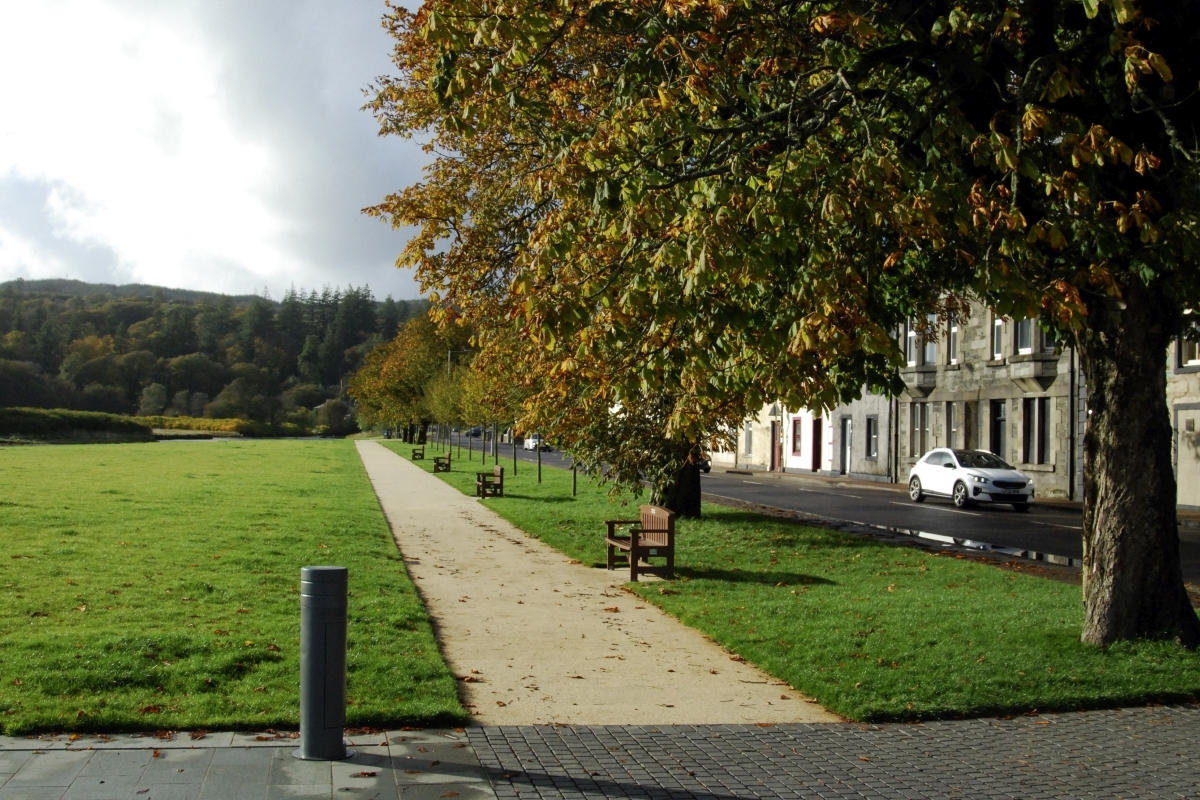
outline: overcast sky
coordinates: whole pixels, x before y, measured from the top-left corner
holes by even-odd
[[[0,279],[66,277],[98,282],[133,282],[238,293],[268,289],[276,299],[288,288],[369,283],[377,296],[414,297],[419,294],[410,274],[393,267],[406,235],[359,211],[419,178],[424,156],[415,143],[378,136],[361,90],[390,69],[390,40],[380,27],[383,0],[2,0],[0,14]]]

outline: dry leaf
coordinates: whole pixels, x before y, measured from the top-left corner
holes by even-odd
[[[154,705],[149,705],[139,709],[139,713],[146,714],[156,714],[161,713],[161,707]]]
[[[604,611],[612,613],[616,613],[620,611],[619,606],[614,606],[610,607],[603,608]]]
[[[377,772],[373,771],[360,771],[362,772],[353,773],[348,777],[355,778],[372,778],[377,776]]]

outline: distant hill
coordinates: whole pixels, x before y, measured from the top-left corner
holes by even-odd
[[[89,297],[102,294],[115,298],[135,297],[153,299],[158,292],[163,300],[189,303],[204,302],[212,303],[228,296],[238,306],[250,305],[256,295],[227,295],[210,292],[162,287],[137,283],[120,285],[100,283],[89,283],[72,279],[43,279],[33,280],[18,279],[0,283],[0,292],[10,287],[17,292],[40,293],[70,297]]]

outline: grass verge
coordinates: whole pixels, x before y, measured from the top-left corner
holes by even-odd
[[[677,581],[628,584],[629,588],[750,662],[820,701],[826,708],[855,720],[874,721],[923,719],[1077,709],[1195,699],[1200,693],[1200,656],[1168,642],[1135,642],[1102,649],[1081,644],[1082,607],[1077,587],[1007,571],[950,553],[939,555],[706,503],[703,520],[681,520],[678,526]],[[510,522],[585,564],[604,565],[603,519],[637,517],[634,504],[624,507],[609,502],[604,491],[579,478],[578,497],[571,497],[571,473],[543,466],[543,483],[537,485],[535,469],[522,462],[516,479],[506,473],[506,497],[484,501]],[[468,495],[474,491],[474,472],[480,464],[462,459],[442,478]],[[396,453],[408,457],[411,446],[387,442]]]
[[[298,724],[299,568],[313,563],[348,566],[351,586],[347,719],[350,726],[464,722],[453,679],[440,656],[427,615],[411,584],[353,444],[345,441],[226,441],[91,446],[25,447],[0,450],[0,658],[0,727],[8,735],[40,730],[251,729]]]

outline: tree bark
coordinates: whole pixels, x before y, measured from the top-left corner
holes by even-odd
[[[671,478],[658,494],[660,495],[656,503],[676,513],[678,517],[701,518],[701,495],[702,491],[699,465],[689,460],[673,473]]]
[[[1122,302],[1106,297],[1089,304],[1087,327],[1076,338],[1088,387],[1088,414],[1084,445],[1084,546],[1083,591],[1086,608],[1082,641],[1104,646],[1125,638],[1173,638],[1191,649],[1200,644],[1200,621],[1192,608],[1182,581],[1176,513],[1176,483],[1171,460],[1173,434],[1166,399],[1166,352],[1174,326],[1172,307],[1161,284],[1146,286],[1134,279],[1124,290]]]

